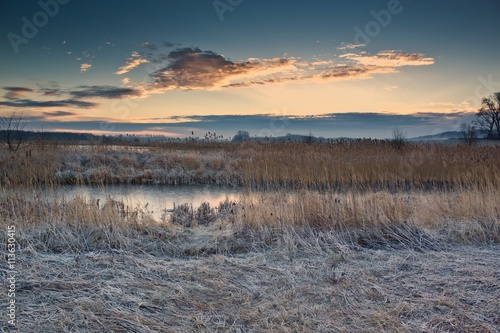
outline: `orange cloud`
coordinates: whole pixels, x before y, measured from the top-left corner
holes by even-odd
[[[246,87],[295,82],[321,82],[339,80],[366,79],[372,78],[374,74],[386,74],[398,72],[398,67],[409,66],[421,66],[434,64],[434,60],[419,53],[404,53],[400,51],[384,51],[371,55],[365,52],[344,54],[338,58],[346,60],[347,64],[337,64],[334,59],[305,61],[297,58],[286,58],[282,57],[267,59],[251,58],[240,61],[233,61],[212,51],[207,51],[196,48],[181,48],[166,54],[159,54],[143,60],[135,51],[128,63],[119,70],[116,74],[122,74],[144,62],[152,62],[157,64],[157,69],[150,74],[151,81],[134,85],[134,88],[143,92],[136,97],[142,97],[171,90],[216,90],[226,88]]]
[[[141,59],[140,54],[135,51],[133,52],[132,52],[131,56],[132,57],[127,59],[127,63],[123,66],[119,68],[119,70],[115,72],[115,74],[120,75],[127,73],[136,67],[144,63],[148,63],[150,62],[146,59]]]
[[[82,73],[87,71],[93,66],[90,64],[84,63],[80,65],[80,72],[82,72]]]
[[[404,53],[400,51],[392,50],[385,51],[382,51],[374,55],[370,55],[365,52],[357,53],[350,53],[339,56],[342,58],[352,60],[359,64],[367,66],[392,67],[415,66],[431,65],[435,63],[433,58],[426,57],[420,53]]]

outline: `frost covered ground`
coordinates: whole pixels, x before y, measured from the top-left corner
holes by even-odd
[[[460,246],[447,246],[439,251],[389,250],[341,250],[293,254],[276,251],[254,251],[242,254],[224,254],[184,258],[145,254],[131,254],[123,251],[49,254],[40,254],[26,251],[22,254],[20,268],[24,273],[17,295],[19,332],[294,332],[497,332],[500,325],[500,259],[498,246]]]

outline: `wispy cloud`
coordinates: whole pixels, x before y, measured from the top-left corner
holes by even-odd
[[[177,46],[179,46],[182,44],[178,43],[174,43],[166,41],[163,41],[161,44],[163,47],[170,48]]]
[[[34,92],[34,90],[30,88],[24,87],[3,87],[1,88],[7,91],[6,94],[5,92],[4,98],[11,100],[19,99],[24,97],[27,93]]]
[[[399,89],[399,86],[395,85],[385,85],[384,88],[384,90],[391,91],[398,89]]]
[[[42,112],[43,115],[47,117],[60,117],[73,116],[77,115],[77,113],[68,111],[48,111],[46,112]]]
[[[371,55],[365,52],[355,53],[350,53],[342,55],[339,57],[354,61],[359,64],[367,66],[374,66],[390,68],[394,68],[406,66],[422,66],[431,65],[435,63],[434,59],[430,57],[425,57],[425,55],[421,53],[403,53],[402,51],[392,50],[386,50],[373,55]]]
[[[137,97],[142,95],[141,91],[131,88],[124,88],[105,85],[94,85],[92,86],[78,86],[77,88],[78,90],[69,91],[69,95],[76,98],[94,98],[117,99],[121,99],[129,97]]]
[[[149,42],[145,42],[140,45],[142,47],[150,50],[153,51],[157,50],[159,48],[154,44]]]
[[[76,100],[74,99],[69,99],[54,101],[37,101],[29,99],[19,99],[14,101],[0,102],[0,106],[4,106],[18,108],[35,108],[58,107],[67,107],[88,108],[95,107],[100,104],[89,102]]]
[[[46,83],[37,83],[38,89],[38,93],[40,93],[45,96],[58,96],[63,94],[63,92],[60,87],[58,83],[53,81],[50,81]]]
[[[88,71],[92,66],[93,65],[86,63],[84,63],[80,65],[80,72],[83,72],[81,73]]]
[[[120,75],[127,73],[133,69],[144,63],[149,63],[149,60],[141,58],[140,54],[138,52],[134,51],[133,53],[132,51],[131,57],[127,59],[127,63],[123,66],[119,68],[119,70],[115,72],[115,74]]]
[[[339,50],[349,50],[358,48],[362,48],[366,46],[365,44],[356,44],[351,43],[347,44],[344,44],[336,48]]]

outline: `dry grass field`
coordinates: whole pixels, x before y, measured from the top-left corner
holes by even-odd
[[[139,149],[120,149],[103,146],[95,149],[61,146],[16,156],[2,152],[0,162],[0,227],[6,230],[10,224],[16,227],[18,281],[16,295],[19,332],[423,332],[499,332],[500,320],[500,199],[500,148],[496,146],[471,147],[463,145],[409,144],[397,150],[389,141],[359,141],[324,144],[268,143],[169,145]],[[250,194],[235,202],[225,202],[216,207],[204,206],[186,215],[181,206],[163,221],[155,221],[145,211],[111,199],[105,202],[80,197],[63,200],[21,196],[16,189],[49,190],[63,184],[112,184],[191,184],[198,183],[241,186]],[[7,244],[7,234],[1,233],[1,243]],[[2,321],[2,332],[11,329]],[[0,266],[7,272],[5,259]],[[8,292],[4,283],[1,294]]]

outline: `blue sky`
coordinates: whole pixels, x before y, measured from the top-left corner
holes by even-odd
[[[117,2],[113,1],[43,0],[39,1],[0,1],[0,113],[8,114],[14,111],[26,115],[31,129],[84,131],[98,133],[151,133],[187,137],[193,130],[201,136],[209,129],[231,137],[239,130],[248,130],[251,134],[282,135],[289,133],[311,134],[327,137],[388,137],[395,127],[404,129],[410,136],[425,135],[458,128],[461,122],[470,120],[481,98],[500,90],[500,73],[498,33],[500,29],[500,4],[499,0],[461,1],[398,0],[380,1],[276,1],[250,0]]]

